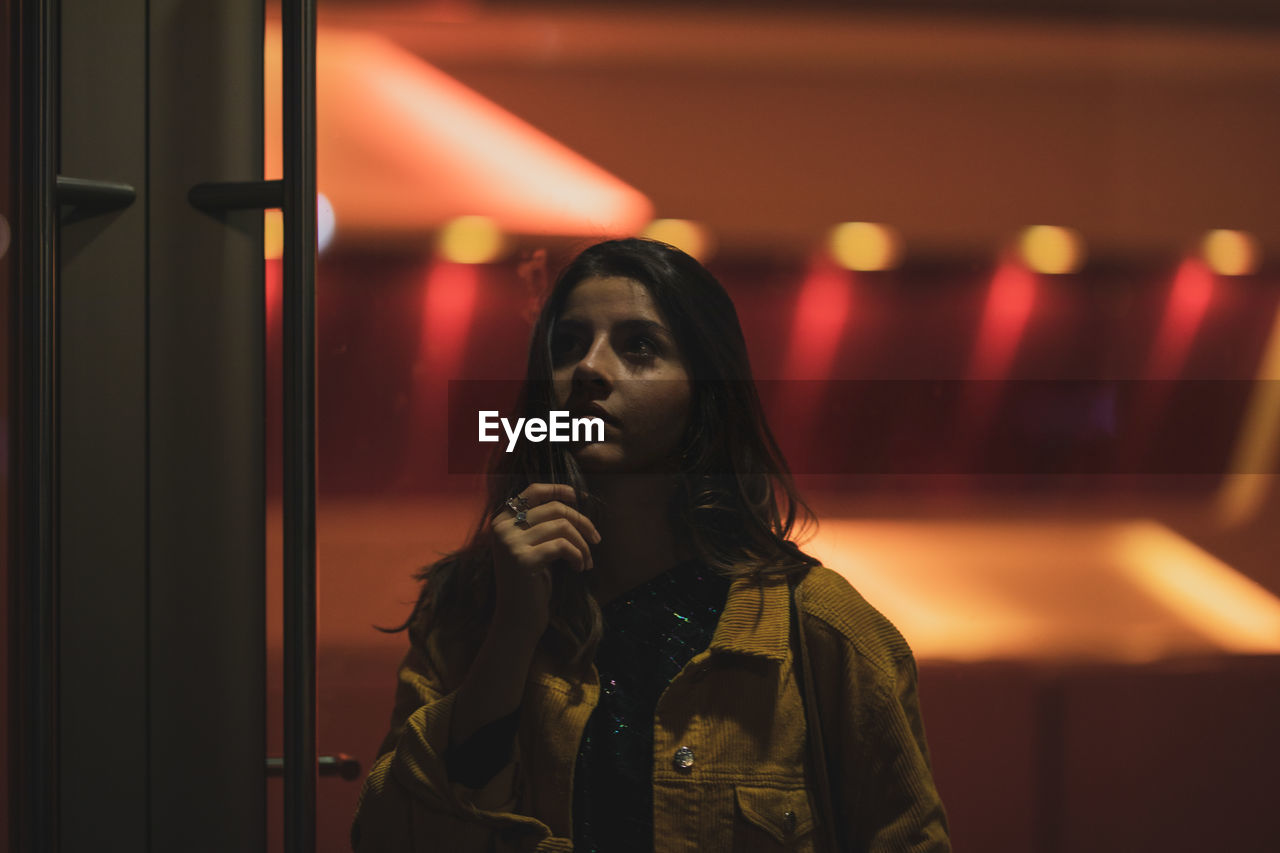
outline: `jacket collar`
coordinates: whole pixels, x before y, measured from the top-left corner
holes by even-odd
[[[780,662],[785,661],[789,653],[790,635],[790,614],[787,578],[758,579],[754,578],[735,578],[731,584],[724,609],[717,624],[710,646],[710,650],[760,656]]]

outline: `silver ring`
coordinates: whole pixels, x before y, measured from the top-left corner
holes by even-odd
[[[523,510],[518,510],[515,514],[515,523],[518,525],[523,525],[527,527],[527,513]]]

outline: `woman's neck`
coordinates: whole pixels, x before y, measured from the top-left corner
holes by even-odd
[[[601,519],[596,523],[601,535],[601,542],[593,548],[594,571],[589,575],[589,586],[601,605],[660,574],[688,557],[689,553],[676,536],[671,524],[670,503],[678,483],[669,475],[620,475],[591,483],[591,490],[602,502]]]

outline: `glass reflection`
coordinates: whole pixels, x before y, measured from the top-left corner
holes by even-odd
[[[1247,738],[1280,750],[1258,715],[1280,700],[1267,685],[1280,645],[1275,623],[1277,498],[1271,482],[1280,423],[1280,289],[1265,249],[1277,236],[1263,188],[1276,182],[1271,96],[1279,75],[1274,31],[1233,32],[1211,11],[1156,27],[1082,13],[1078,20],[849,14],[824,7],[770,15],[735,7],[698,15],[632,4],[624,12],[428,6],[371,11],[328,0],[321,20],[321,181],[339,225],[320,263],[320,753],[351,752],[369,768],[387,725],[403,638],[373,629],[402,623],[418,593],[413,572],[461,544],[482,505],[482,478],[450,466],[449,380],[517,380],[546,275],[611,228],[637,234],[661,221],[669,240],[704,239],[709,265],[734,297],[772,425],[821,521],[808,549],[841,572],[900,627],[916,651],[938,784],[966,847],[989,850],[1069,849],[1105,826],[1119,849],[1212,840],[1215,821],[1245,850],[1265,831],[1243,808],[1267,771],[1262,759],[1220,766]],[[359,783],[321,780],[321,843],[342,850]],[[1220,690],[1230,725],[1210,724],[1197,696]],[[1142,816],[1159,802],[1198,818],[1174,826]],[[1196,777],[1225,779],[1217,796],[1189,798]],[[1211,728],[1214,742],[1188,757],[1182,747]],[[835,243],[834,229],[875,225]]]

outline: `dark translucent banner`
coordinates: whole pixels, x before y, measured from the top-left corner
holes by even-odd
[[[1236,380],[1137,381],[983,381],[767,380],[754,383],[770,424],[793,473],[856,475],[1221,475],[1229,473],[1269,473],[1273,468],[1277,416],[1280,411],[1280,383]],[[552,442],[553,423],[544,430],[519,421],[514,407],[521,384],[513,381],[457,380],[448,383],[448,449],[450,474],[485,472],[491,454],[507,452],[513,441],[538,443],[548,452],[573,451],[574,441]],[[626,441],[632,426],[625,415],[670,392],[649,381],[614,382],[609,394],[595,401],[617,420],[607,432],[606,441]],[[744,388],[722,383],[704,383],[691,394],[712,392],[731,400],[741,399]],[[482,416],[496,440],[481,441]],[[737,409],[729,414],[741,425],[747,418]],[[720,424],[724,442],[734,431]],[[565,407],[562,422],[576,414]]]

